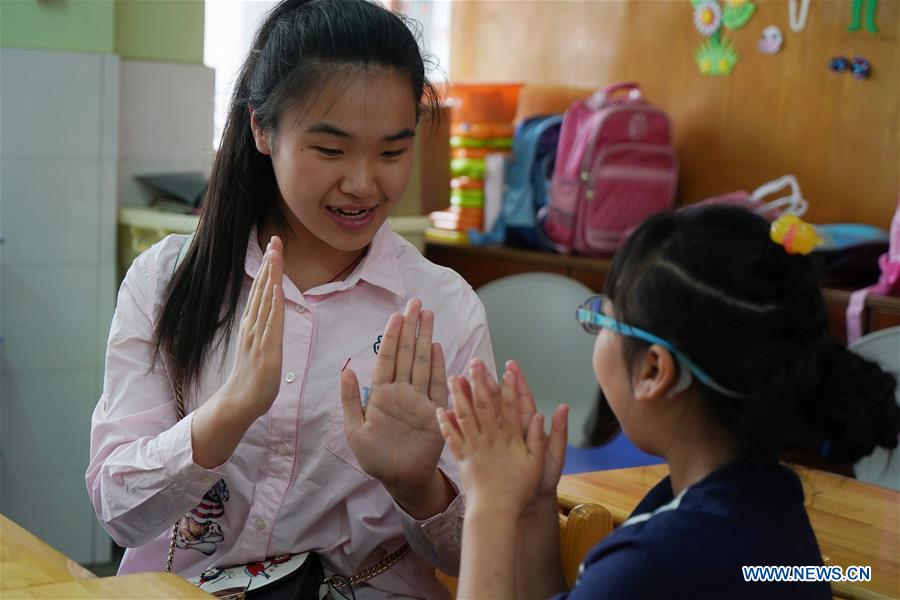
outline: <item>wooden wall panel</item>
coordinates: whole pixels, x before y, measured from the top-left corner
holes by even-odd
[[[811,205],[810,219],[817,222],[861,221],[888,228],[900,189],[900,1],[882,0],[877,9],[878,34],[846,31],[850,16],[850,0],[812,0],[806,30],[797,33],[790,31],[786,0],[759,1],[756,14],[745,28],[727,33],[742,58],[730,77],[701,77],[692,56],[702,38],[692,25],[692,8],[688,0],[536,1],[471,0],[453,4],[451,80],[511,80],[592,88],[623,80],[639,80],[649,99],[672,115],[676,147],[681,160],[680,202],[688,202],[736,189],[749,189],[785,173],[796,173]],[[873,78],[863,82],[827,70],[827,61],[834,55],[865,56],[873,65]],[[786,35],[782,53],[771,57],[758,53],[755,46],[763,28],[774,23]]]

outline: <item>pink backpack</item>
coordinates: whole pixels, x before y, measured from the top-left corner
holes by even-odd
[[[666,114],[648,104],[636,83],[622,83],[601,90],[588,99],[574,102],[565,113],[560,136],[549,204],[538,213],[538,229],[558,252],[591,255],[611,255],[633,230],[652,214],[673,209],[678,171],[678,158],[671,146],[671,124]]]
[[[847,336],[847,342],[851,343],[860,337],[863,332],[866,297],[869,293],[888,296],[900,296],[900,200],[898,204],[890,229],[889,250],[879,258],[879,263],[881,274],[879,281],[872,286],[856,291],[851,295],[846,312]]]

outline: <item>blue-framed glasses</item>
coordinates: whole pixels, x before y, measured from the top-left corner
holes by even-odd
[[[723,395],[735,398],[743,398],[747,395],[736,392],[717,383],[712,377],[685,355],[679,351],[669,342],[651,333],[624,323],[606,315],[602,311],[606,298],[602,294],[590,298],[581,305],[576,311],[576,317],[578,321],[587,332],[597,335],[601,329],[606,328],[621,335],[638,339],[664,347],[673,354],[682,369],[686,369],[695,376],[704,385]],[[686,381],[684,387],[690,384]]]

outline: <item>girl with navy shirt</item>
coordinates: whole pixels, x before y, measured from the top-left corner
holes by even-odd
[[[458,597],[469,598],[830,598],[828,583],[745,583],[741,566],[766,565],[793,566],[822,565],[822,557],[803,505],[803,491],[797,476],[775,458],[783,453],[820,455],[836,463],[851,463],[880,447],[896,448],[900,421],[900,408],[894,403],[895,377],[849,351],[826,332],[826,311],[811,258],[790,254],[769,239],[768,222],[746,210],[730,207],[702,207],[651,217],[632,234],[614,258],[605,295],[592,298],[575,311],[579,322],[597,336],[592,359],[594,371],[607,402],[626,435],[642,450],[665,458],[671,474],[646,494],[629,519],[588,553],[573,590],[567,591],[560,564],[556,488],[564,462],[567,408],[561,405],[554,413],[548,437],[522,372],[510,361],[499,386],[479,360],[472,361],[469,377],[450,377],[453,410],[437,409],[441,431],[460,463],[467,501]]]

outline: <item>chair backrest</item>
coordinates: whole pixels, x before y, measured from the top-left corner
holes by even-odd
[[[614,527],[613,519],[609,510],[599,504],[581,504],[571,509],[567,514],[560,513],[560,530],[561,556],[564,576],[569,589],[573,588],[582,563],[589,551],[612,531]]]
[[[495,280],[476,290],[485,307],[497,367],[502,372],[505,361],[511,359],[518,361],[529,382],[540,411],[548,416],[561,403],[569,404],[569,440],[572,445],[580,445],[583,440],[583,426],[597,395],[598,388],[593,372],[591,360],[594,337],[584,332],[574,317],[576,307],[593,294],[590,288],[570,278],[548,273],[525,273]]]
[[[849,349],[864,357],[877,363],[886,371],[893,373],[900,381],[900,326],[874,332],[860,338],[849,345]],[[876,448],[875,452],[869,456],[859,460],[854,466],[855,475],[859,480],[879,485],[900,491],[900,456],[892,456],[892,452],[882,448]],[[900,383],[896,390],[896,401],[900,406]]]

